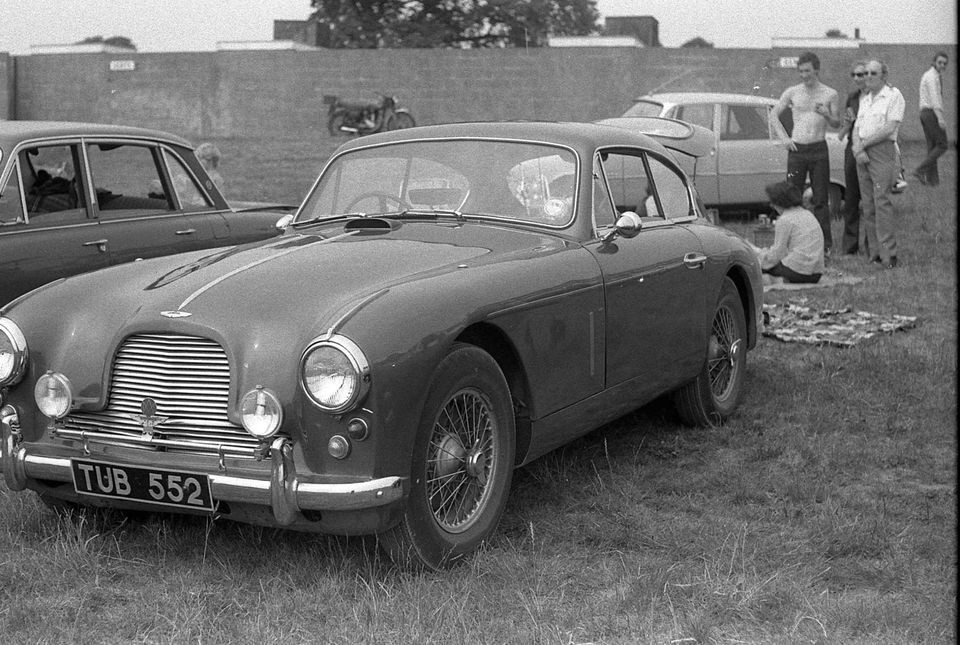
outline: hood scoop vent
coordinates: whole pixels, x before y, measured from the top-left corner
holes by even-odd
[[[390,220],[382,218],[357,218],[351,220],[345,224],[344,228],[345,232],[352,232],[362,235],[371,235],[388,233],[399,228],[401,224],[398,220]]]

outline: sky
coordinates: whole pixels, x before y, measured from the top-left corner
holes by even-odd
[[[658,20],[661,45],[674,48],[699,35],[720,48],[769,48],[771,37],[820,37],[835,27],[852,38],[857,27],[862,38],[873,43],[957,43],[957,6],[955,0],[903,0],[884,2],[857,0],[802,0],[780,3],[769,0],[598,0],[597,6],[602,16],[652,15]],[[273,19],[305,19],[310,13],[310,0],[0,0],[0,50],[16,55],[29,54],[31,45],[71,44],[91,36],[126,36],[143,52],[214,50],[218,41],[248,41],[271,40]]]

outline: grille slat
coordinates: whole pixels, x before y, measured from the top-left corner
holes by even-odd
[[[214,341],[198,337],[177,335],[143,334],[128,337],[116,355],[113,367],[107,409],[97,412],[76,411],[64,419],[64,430],[111,433],[116,435],[116,444],[137,445],[137,440],[144,440],[143,447],[154,450],[158,447],[145,443],[143,423],[134,418],[141,414],[142,401],[149,396],[157,403],[157,416],[168,420],[154,428],[154,436],[166,439],[192,442],[197,448],[191,452],[216,454],[222,445],[232,449],[256,449],[260,443],[239,426],[228,421],[230,382],[229,362],[223,349]],[[169,451],[185,449],[168,447]]]

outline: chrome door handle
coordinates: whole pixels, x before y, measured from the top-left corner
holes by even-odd
[[[185,229],[176,231],[175,235],[188,235],[192,234],[196,232],[196,229],[192,228],[188,228],[190,229]]]
[[[686,254],[683,259],[683,261],[687,268],[692,269],[702,269],[707,259],[706,255],[691,252]]]
[[[107,249],[108,239],[101,239],[99,240],[90,241],[82,243],[82,246],[87,247],[92,246],[96,246],[99,252],[106,253]]]

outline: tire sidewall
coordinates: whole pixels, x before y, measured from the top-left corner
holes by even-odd
[[[430,568],[438,568],[452,563],[473,552],[496,528],[507,501],[513,471],[515,450],[515,432],[510,395],[505,379],[496,362],[487,354],[475,346],[457,345],[441,362],[434,375],[423,409],[413,452],[410,493],[402,522],[398,528],[404,535],[405,548],[415,550],[414,554],[399,554],[403,560],[418,560]],[[426,496],[426,464],[429,443],[436,417],[451,397],[465,388],[474,388],[488,398],[496,423],[495,433],[499,446],[488,485],[492,487],[489,498],[473,525],[460,533],[448,533],[437,524]]]

